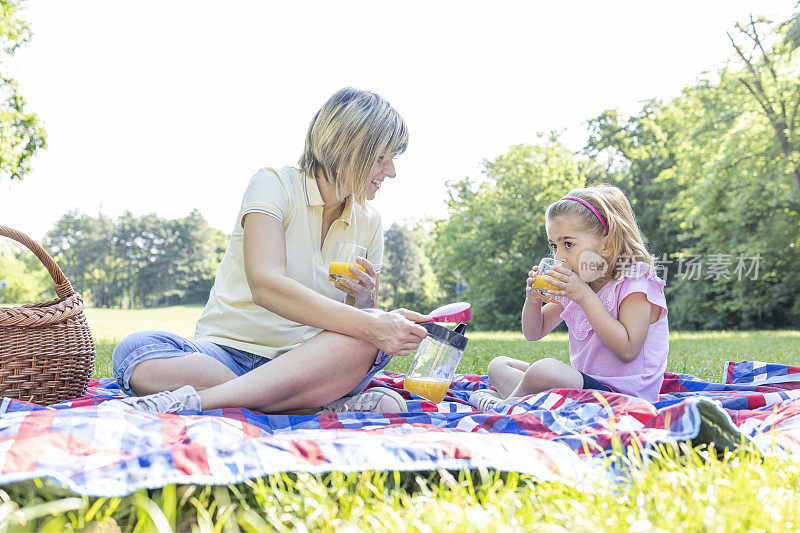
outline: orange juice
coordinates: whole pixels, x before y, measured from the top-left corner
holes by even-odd
[[[350,271],[350,267],[353,266],[365,272],[365,268],[359,264],[354,262],[344,262],[334,261],[329,264],[329,280],[335,283],[343,283],[344,279],[347,277],[355,279],[355,276]]]
[[[559,288],[545,281],[548,276],[541,274],[534,276],[534,281],[532,285],[533,292],[537,294],[539,298],[546,302],[552,303],[556,303],[560,301],[560,296],[553,295],[547,292],[550,290],[559,290]]]
[[[435,403],[441,402],[445,395],[450,385],[450,380],[427,377],[423,378],[418,378],[406,377],[404,381],[404,389],[408,391],[428,399]]]

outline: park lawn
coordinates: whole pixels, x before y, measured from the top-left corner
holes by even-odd
[[[678,455],[668,449],[661,460],[635,471],[631,482],[613,491],[599,490],[584,492],[560,483],[538,483],[528,476],[487,471],[401,473],[393,472],[332,473],[323,475],[278,474],[231,486],[169,486],[120,498],[78,497],[44,479],[0,487],[0,530],[59,531],[66,529],[164,531],[194,527],[202,531],[323,530],[465,531],[510,530],[581,531],[768,531],[800,529],[800,463],[759,455],[743,450],[721,454],[685,446]],[[800,365],[800,331],[749,331],[672,333],[669,370],[720,382],[723,363],[729,360],[761,360]],[[116,342],[128,333],[142,329],[165,329],[190,336],[202,308],[189,306],[147,310],[88,309],[87,314],[98,346],[96,377],[111,377],[110,357]],[[484,373],[490,358],[500,354],[532,360],[545,355],[567,361],[567,335],[557,332],[538,342],[526,342],[519,333],[479,332],[469,334],[470,342],[458,371],[466,373]],[[388,369],[403,372],[411,361],[397,358]]]

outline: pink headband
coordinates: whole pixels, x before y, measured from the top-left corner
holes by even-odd
[[[591,210],[601,223],[605,231],[605,233],[607,236],[609,232],[607,224],[597,210],[588,202],[580,198],[575,197],[571,196],[566,196],[561,199],[573,200],[579,202],[584,205]]]

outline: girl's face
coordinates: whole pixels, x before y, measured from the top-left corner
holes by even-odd
[[[393,160],[393,156],[390,154],[385,154],[380,156],[373,167],[370,177],[370,181],[367,188],[366,195],[367,200],[373,200],[381,186],[382,183],[386,177],[392,178],[396,178],[396,173]]]
[[[605,275],[608,265],[605,258],[608,251],[607,238],[593,235],[585,232],[582,224],[575,224],[568,218],[563,216],[555,219],[546,221],[546,229],[549,245],[555,259],[565,262],[570,269],[578,274],[582,280],[588,283],[599,279]]]

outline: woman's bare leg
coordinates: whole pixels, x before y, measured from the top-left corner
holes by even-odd
[[[185,385],[192,385],[196,390],[200,390],[215,386],[235,378],[236,374],[219,361],[210,356],[200,353],[190,353],[182,356],[146,360],[136,365],[131,374],[129,385],[138,396],[142,396],[166,390],[174,390]]]
[[[296,348],[246,374],[200,391],[203,410],[227,407],[243,407],[264,412],[283,412],[317,408],[348,393],[364,378],[376,359],[378,351],[371,343],[329,331],[323,331]]]

